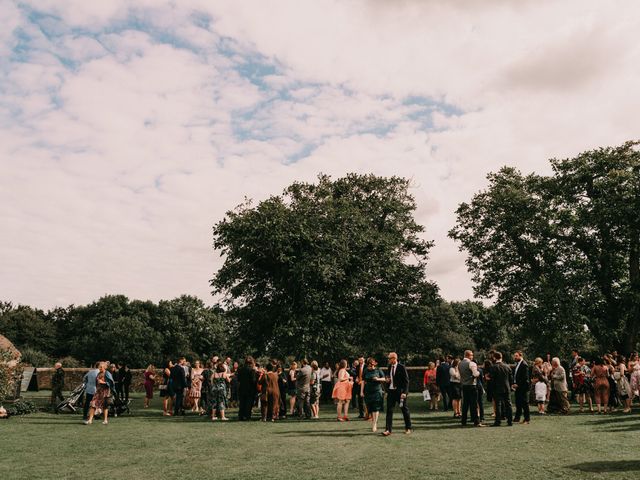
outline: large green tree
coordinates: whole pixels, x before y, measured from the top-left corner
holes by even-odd
[[[450,233],[468,253],[467,265],[476,283],[475,291],[478,296],[496,298],[499,305],[508,307],[513,314],[516,328],[550,348],[562,349],[588,342],[591,334],[602,348],[629,352],[636,348],[640,326],[640,158],[636,141],[617,147],[588,151],[570,159],[551,159],[552,176],[522,175],[517,169],[506,167],[488,176],[490,186],[474,196],[470,203],[462,203],[457,210],[457,223]]]
[[[423,228],[414,220],[415,202],[409,191],[409,181],[402,178],[351,174],[335,180],[321,174],[316,183],[294,183],[280,195],[273,196],[255,206],[249,200],[232,211],[214,227],[214,246],[225,258],[224,264],[211,281],[214,294],[221,295],[234,329],[236,340],[244,343],[244,350],[264,354],[330,356],[360,352],[378,352],[388,348],[427,349],[438,343],[447,334],[430,328],[439,318],[435,311],[443,306],[436,286],[424,278],[427,255],[432,243],[421,238]]]

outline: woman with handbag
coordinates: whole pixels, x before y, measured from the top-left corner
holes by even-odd
[[[170,376],[172,367],[174,366],[171,360],[169,360],[166,365],[163,371],[163,382],[159,388],[160,392],[160,396],[163,400],[163,416],[172,416],[172,399],[174,394],[171,388],[171,380]]]
[[[434,362],[430,362],[427,369],[424,374],[423,383],[424,388],[423,391],[423,397],[426,401],[430,401],[430,410],[437,411],[440,394],[439,388],[436,382],[436,368]]]
[[[109,404],[112,392],[115,394],[115,386],[112,375],[107,370],[107,366],[106,362],[100,362],[98,369],[98,374],[96,377],[96,391],[90,403],[89,418],[83,422],[85,425],[92,424],[95,413],[99,415],[101,411],[104,413],[103,425],[108,425],[108,416]]]

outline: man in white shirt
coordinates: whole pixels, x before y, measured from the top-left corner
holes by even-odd
[[[475,354],[470,350],[466,350],[464,354],[464,358],[459,365],[460,378],[463,396],[462,403],[462,426],[466,426],[469,410],[471,414],[471,419],[475,427],[485,426],[479,421],[478,412],[478,401],[477,380],[480,375],[477,365],[473,360]]]
[[[331,403],[331,399],[333,384],[333,373],[329,363],[325,362],[324,366],[320,369],[319,373],[321,384],[321,398],[324,403]]]

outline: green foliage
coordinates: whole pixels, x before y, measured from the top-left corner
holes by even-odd
[[[104,297],[86,306],[70,306],[66,308],[56,308],[45,313],[23,306],[14,307],[10,302],[0,302],[0,325],[4,325],[5,331],[1,330],[21,351],[24,362],[37,367],[50,366],[58,359],[68,368],[86,366],[103,359],[125,362],[134,368],[144,368],[150,363],[160,364],[165,358],[174,358],[179,355],[194,357],[210,356],[214,352],[222,352],[228,347],[227,340],[228,334],[223,314],[219,309],[208,307],[196,297],[184,296],[157,304],[149,301],[130,300],[121,294]],[[38,324],[53,337],[45,342],[38,339],[39,331],[29,326],[28,322],[22,321],[28,315],[38,317]],[[30,345],[42,345],[47,347],[44,351]]]
[[[64,368],[81,368],[85,366],[85,364],[79,360],[71,356],[66,356],[61,358],[60,358],[56,361],[58,361],[62,364]]]
[[[504,324],[503,318],[495,307],[487,307],[480,302],[467,300],[462,302],[451,302],[451,307],[463,327],[469,334],[473,340],[476,348],[483,351],[487,351],[505,341],[507,337]]]
[[[29,400],[22,399],[18,399],[17,401],[7,404],[5,408],[10,416],[25,415],[36,413],[38,409],[35,403]]]
[[[552,160],[553,176],[523,175],[515,169],[506,167],[488,177],[489,188],[475,195],[470,203],[462,203],[457,210],[457,223],[450,233],[468,253],[467,264],[477,285],[476,294],[483,297],[496,297],[498,305],[510,311],[514,335],[549,351],[567,351],[571,348],[589,345],[595,337],[602,350],[616,349],[628,353],[636,348],[640,327],[640,182],[640,155],[636,143],[630,142],[618,147],[588,151],[572,159]]]
[[[51,367],[54,362],[51,357],[42,351],[30,348],[24,348],[21,352],[21,360],[23,364],[28,365],[35,367]]]
[[[352,354],[364,351],[374,353],[392,348],[412,352],[438,344],[448,332],[433,328],[439,317],[441,302],[435,285],[425,279],[424,270],[431,243],[420,238],[424,228],[416,223],[413,216],[416,206],[406,179],[351,174],[335,181],[324,175],[319,176],[317,183],[294,183],[279,196],[273,196],[254,207],[249,201],[239,206],[214,227],[214,246],[225,258],[224,264],[211,281],[215,294],[223,295],[235,341],[241,344],[243,350],[282,356],[289,354],[327,357]]]
[[[54,325],[47,321],[44,311],[21,305],[15,306],[8,302],[3,302],[0,312],[0,332],[8,338],[17,346],[24,348],[30,348],[42,351],[51,351],[55,348],[56,340],[56,334]]]
[[[205,358],[210,356],[212,352],[226,352],[230,346],[227,342],[228,333],[222,313],[213,308],[208,307],[198,298],[184,295],[178,298],[167,301],[160,301],[158,307],[158,314],[155,318],[153,326],[157,331],[162,332],[163,337],[162,352],[167,356],[173,358],[179,355],[188,355],[194,357]]]
[[[14,368],[10,367],[9,361],[13,360],[13,355],[8,351],[0,349],[0,406],[8,398],[15,394],[15,377]]]

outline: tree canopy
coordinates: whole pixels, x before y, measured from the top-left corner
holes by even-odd
[[[204,358],[228,348],[228,334],[223,316],[216,308],[207,306],[200,299],[186,295],[170,300],[163,300],[157,304],[151,301],[129,300],[125,295],[109,295],[87,305],[53,309],[47,312],[22,305],[14,306],[8,302],[0,303],[0,330],[24,352],[26,357],[32,357],[40,362],[47,358],[71,357],[86,365],[105,359],[126,363],[133,367],[145,367],[150,363],[160,364],[166,359],[186,355],[192,358]]]
[[[553,172],[551,176],[524,175],[514,168],[506,167],[488,176],[489,188],[474,195],[470,203],[462,203],[457,210],[457,224],[449,233],[468,254],[467,265],[476,283],[475,292],[479,297],[492,297],[512,312],[514,325],[523,336],[544,344],[552,351],[595,341],[602,350],[616,349],[628,353],[636,348],[640,324],[640,166],[638,142],[628,142],[621,146],[584,152],[575,158],[551,161]]]
[[[321,174],[316,183],[293,183],[281,195],[273,196],[255,206],[249,200],[228,213],[214,228],[214,246],[226,260],[211,282],[214,294],[221,295],[229,317],[233,322],[237,338],[244,343],[247,350],[278,355],[315,355],[326,356],[360,351],[375,352],[402,346],[412,352],[427,351],[442,341],[449,344],[456,339],[448,338],[446,331],[432,329],[442,317],[443,306],[436,285],[425,278],[425,266],[432,243],[420,237],[424,230],[414,219],[416,204],[409,191],[410,182],[402,178],[352,174],[335,180]]]

